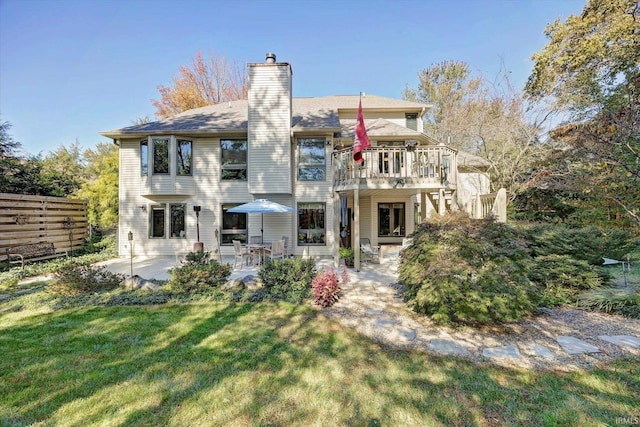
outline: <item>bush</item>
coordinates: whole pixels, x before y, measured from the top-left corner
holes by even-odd
[[[200,293],[207,292],[219,287],[227,281],[231,273],[231,266],[227,264],[221,264],[214,260],[210,259],[210,253],[205,251],[189,252],[179,266],[169,270],[170,276],[167,286],[170,292],[178,294],[189,293]]]
[[[577,303],[578,307],[586,309],[608,313],[614,313],[634,318],[640,318],[640,293],[637,289],[629,288],[608,288],[590,291],[583,294],[578,298]]]
[[[124,280],[124,275],[113,273],[109,271],[103,266],[96,266],[73,259],[61,263],[56,265],[53,272],[54,279],[49,287],[49,291],[53,293],[65,296],[78,295],[90,292],[97,292],[114,289]]]
[[[636,244],[629,232],[617,229],[603,229],[593,226],[582,228],[571,228],[563,225],[541,224],[523,227],[528,237],[533,256],[560,255],[567,255],[574,258],[585,261],[592,265],[602,265],[604,257],[622,259],[635,248]]]
[[[266,297],[274,301],[280,300],[295,303],[299,303],[311,297],[311,284],[316,272],[315,267],[315,262],[311,259],[294,258],[282,260],[267,260],[260,268],[258,274],[265,287]]]
[[[324,271],[317,274],[312,281],[313,294],[315,303],[323,307],[331,307],[338,301],[340,289],[340,281],[344,284],[348,283],[349,277],[346,266],[344,266],[342,276],[339,278],[335,270],[328,268]]]
[[[404,250],[400,271],[400,281],[405,285],[405,297],[416,312],[426,314],[438,323],[482,323],[515,321],[532,312],[538,300],[537,290],[531,283],[527,275],[530,258],[528,249],[522,235],[513,227],[490,220],[477,221],[460,214],[435,220],[422,225],[414,237],[412,245]]]
[[[567,255],[552,255],[539,256],[534,259],[530,269],[529,276],[532,281],[538,285],[541,291],[541,298],[540,305],[550,307],[568,304],[574,304],[581,292],[599,287],[606,281],[606,274],[602,271],[583,260],[573,258]]]

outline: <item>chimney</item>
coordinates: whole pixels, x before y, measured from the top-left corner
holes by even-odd
[[[290,64],[285,62],[276,62],[276,54],[267,52],[265,62],[248,64],[249,85],[248,90],[248,115],[247,132],[249,149],[248,154],[248,162],[253,166],[249,169],[247,178],[249,191],[253,194],[292,194],[292,182],[291,173],[293,161],[291,151],[292,93],[292,72]]]

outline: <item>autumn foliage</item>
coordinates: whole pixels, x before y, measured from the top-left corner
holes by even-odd
[[[205,60],[200,50],[196,55],[191,65],[179,67],[179,73],[173,80],[173,84],[169,86],[158,85],[160,100],[152,100],[152,104],[157,108],[156,115],[162,118],[166,118],[190,109],[216,104],[223,102],[247,98],[247,80],[246,71],[235,62],[230,62],[224,56],[220,57],[213,54]]]

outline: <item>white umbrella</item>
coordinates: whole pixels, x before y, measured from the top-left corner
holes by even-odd
[[[294,212],[293,208],[264,199],[257,199],[257,200],[230,208],[227,212],[236,213],[279,213]],[[261,238],[264,242],[263,219],[263,214],[261,220]]]

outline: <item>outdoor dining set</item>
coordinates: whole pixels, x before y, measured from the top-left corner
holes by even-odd
[[[288,256],[288,238],[282,235],[282,239],[272,242],[262,242],[262,236],[251,236],[247,245],[238,240],[233,240],[234,252],[234,263],[233,268],[235,269],[238,264],[241,268],[244,264],[248,265],[261,264],[267,259],[283,259]]]

